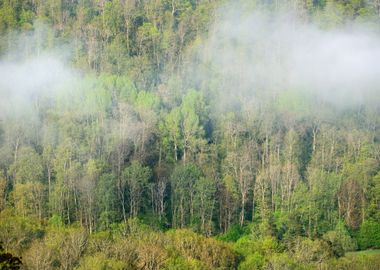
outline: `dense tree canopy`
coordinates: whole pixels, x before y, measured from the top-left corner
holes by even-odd
[[[34,84],[29,78],[25,87],[34,91],[17,91],[19,82],[0,85],[0,106],[5,106],[0,113],[0,230],[1,254],[15,260],[20,256],[28,269],[337,269],[350,265],[355,269],[365,269],[366,262],[380,267],[379,257],[341,256],[357,249],[380,248],[380,108],[374,96],[365,102],[342,105],[302,89],[289,89],[286,80],[277,79],[275,71],[252,81],[245,79],[246,65],[236,66],[252,53],[273,60],[278,68],[286,63],[278,51],[265,48],[268,41],[256,42],[252,50],[250,40],[239,43],[239,38],[233,37],[233,59],[227,58],[231,65],[206,60],[214,58],[209,37],[229,26],[220,23],[220,13],[229,8],[228,1],[218,0],[75,0],[2,0],[0,4],[0,54],[2,61],[23,62],[49,54],[63,58],[65,67],[59,69],[57,83]],[[369,28],[380,26],[380,0],[328,0],[242,1],[233,4],[248,13],[260,10],[264,13],[291,10],[298,21],[326,31],[359,23]],[[229,44],[219,43],[215,53],[227,52]],[[48,66],[44,71],[54,73],[55,64],[44,59]],[[260,78],[272,78],[263,85]],[[13,91],[18,98],[11,99]]]

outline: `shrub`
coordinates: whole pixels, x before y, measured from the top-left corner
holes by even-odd
[[[293,254],[293,258],[303,264],[316,263],[320,263],[326,261],[332,257],[332,251],[328,243],[322,240],[312,240],[307,238],[303,238],[299,237],[294,242],[291,248]]]
[[[246,259],[241,263],[240,264],[238,269],[241,270],[255,270],[262,269],[263,266],[265,261],[264,257],[258,253],[254,253],[246,257]]]
[[[373,221],[365,221],[361,226],[358,234],[357,239],[360,249],[376,248],[380,248],[380,223]]]
[[[171,230],[166,233],[170,247],[178,253],[181,257],[194,259],[201,261],[205,265],[205,269],[232,269],[236,268],[238,259],[237,255],[228,244],[216,240],[212,238],[207,238],[188,230],[180,229],[182,230]]]
[[[263,256],[269,255],[276,252],[280,251],[280,247],[277,240],[273,237],[269,236],[263,238],[257,239],[252,238],[254,237],[249,236],[245,236],[241,238],[234,244],[234,249],[240,254],[246,257],[256,252]]]
[[[323,236],[323,239],[329,243],[331,243],[330,244],[335,256],[340,257],[344,255],[346,251],[351,251],[356,250],[357,246],[356,241],[352,239],[343,222],[338,222],[334,231],[330,231],[326,232]]]
[[[305,269],[302,265],[298,263],[287,254],[285,253],[278,253],[272,255],[264,267],[264,269],[279,270],[298,270]]]
[[[218,237],[218,239],[227,242],[235,242],[240,238],[250,233],[248,227],[242,227],[238,224],[234,224],[236,225],[232,225],[227,231],[227,232],[222,235]]]
[[[125,269],[125,264],[121,261],[120,261],[113,259],[108,259],[105,255],[101,253],[98,253],[91,256],[86,256],[81,259],[79,267],[75,268],[78,270],[101,270],[105,269],[110,270],[120,270]]]

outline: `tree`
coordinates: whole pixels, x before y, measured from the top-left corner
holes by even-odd
[[[142,160],[148,156],[149,158],[149,152],[151,156],[154,148],[150,147],[154,136],[157,132],[156,128],[157,122],[157,115],[160,102],[157,96],[145,91],[140,91],[136,97],[135,103],[137,115],[139,120],[141,124],[141,131],[139,135],[139,144],[135,147],[139,149],[140,155]],[[148,150],[145,149],[148,148]]]
[[[171,201],[172,209],[172,225],[175,229],[176,227],[182,228],[192,223],[194,216],[195,190],[195,184],[200,177],[200,172],[193,164],[189,163],[190,164],[177,165],[173,171],[171,175],[171,195],[172,203]]]
[[[4,1],[4,2],[0,8],[0,32],[4,33],[4,32],[14,29],[17,24],[17,21],[15,9],[13,6],[12,8],[11,1],[6,0],[8,1]]]
[[[13,173],[14,183],[38,182],[42,180],[43,172],[43,168],[42,161],[40,156],[33,148],[29,147],[21,147],[18,152],[18,157],[12,165],[11,164],[10,171],[12,175]]]
[[[71,139],[67,138],[58,146],[57,153],[54,163],[54,168],[56,172],[56,178],[51,201],[53,213],[61,216],[64,221],[69,224],[75,221],[80,215],[78,207],[80,198],[79,197],[78,184],[82,175],[81,166],[80,162],[76,159],[75,142]]]
[[[99,215],[98,220],[99,220],[98,225],[101,230],[109,229],[112,223],[117,222],[120,218],[120,209],[118,206],[117,196],[118,192],[117,187],[117,179],[114,174],[108,173],[100,175],[98,183],[96,187],[96,199],[97,211]]]
[[[23,216],[32,215],[41,219],[44,214],[45,203],[46,199],[45,192],[45,187],[41,180],[43,176],[43,166],[41,157],[30,147],[21,147],[19,150],[18,157],[15,162],[10,166],[10,171],[13,175],[14,183],[13,197],[17,211]]]
[[[280,185],[281,191],[281,205],[283,210],[291,211],[292,205],[292,199],[293,191],[299,180],[298,156],[299,154],[299,141],[298,134],[292,129],[290,129],[284,138],[285,142],[284,157],[284,163],[282,169],[282,180]]]
[[[160,125],[160,129],[162,133],[162,143],[165,148],[165,150],[171,152],[173,157],[173,160],[176,161],[178,160],[178,155],[182,148],[181,135],[181,125],[180,127],[181,119],[181,115],[180,108],[177,107],[172,109],[169,113],[165,115]],[[170,160],[171,156],[169,155],[168,159]]]
[[[183,140],[183,162],[186,163],[189,154],[196,154],[199,146],[204,143],[203,138],[204,134],[204,130],[202,126],[202,121],[204,117],[203,113],[205,113],[204,109],[204,105],[203,96],[199,93],[194,90],[190,90],[183,98],[181,108],[182,120],[181,125]],[[190,159],[192,156],[190,155]]]
[[[214,181],[205,177],[201,177],[196,180],[194,188],[195,189],[194,206],[194,210],[196,218],[199,219],[200,231],[207,235],[211,235],[213,228],[213,222],[212,220],[214,212],[215,204],[215,198],[216,186]]]
[[[17,183],[14,187],[13,194],[12,192],[16,210],[19,214],[24,217],[28,216],[39,217],[41,220],[44,214],[45,204],[45,187],[41,183],[37,182],[29,182],[25,183]]]
[[[133,161],[130,166],[126,168],[123,172],[123,177],[128,191],[129,205],[130,211],[129,213],[131,217],[136,217],[141,211],[143,199],[143,195],[149,180],[151,177],[152,173],[149,167],[143,167],[138,161]]]
[[[81,193],[81,206],[83,213],[82,219],[84,220],[84,224],[88,229],[91,234],[96,227],[97,220],[96,222],[96,200],[95,202],[96,197],[95,193],[98,182],[99,176],[101,172],[101,168],[100,164],[96,160],[90,159],[85,166],[85,172],[83,176],[80,180],[78,184],[78,189]]]
[[[232,177],[234,184],[239,195],[240,205],[240,213],[239,222],[242,227],[245,220],[246,204],[248,200],[248,196],[251,189],[253,185],[253,178],[254,180],[253,171],[253,159],[252,155],[254,154],[249,144],[245,144],[241,149],[239,148],[232,152],[227,153],[225,161],[226,172]],[[243,152],[240,155],[238,152],[239,150]]]
[[[5,178],[0,173],[0,212],[5,209],[6,203],[6,194],[7,182]]]

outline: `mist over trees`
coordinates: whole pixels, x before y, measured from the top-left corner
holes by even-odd
[[[2,0],[0,4],[0,204],[0,258],[20,258],[24,269],[348,269],[376,269],[380,267],[379,255],[352,255],[352,251],[380,248],[380,55],[380,2],[376,0],[288,0],[284,1],[164,0],[74,0]],[[1,260],[0,267],[12,267]]]

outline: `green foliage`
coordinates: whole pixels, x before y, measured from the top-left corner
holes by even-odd
[[[234,244],[234,249],[240,254],[241,254],[246,257],[247,257],[251,254],[252,254],[256,253],[261,255],[262,256],[267,256],[274,253],[278,252],[282,249],[281,248],[277,240],[273,237],[269,237],[269,236],[257,239],[252,237],[253,236],[245,236],[241,238]]]
[[[226,24],[216,25],[230,1],[185,0],[124,1],[2,0],[0,4],[0,61],[32,59],[66,46],[73,49],[65,58],[75,74],[57,85],[43,85],[36,91],[17,92],[16,100],[7,104],[8,89],[1,89],[4,106],[0,115],[0,237],[7,259],[11,259],[10,252],[22,257],[25,268],[32,269],[315,269],[380,269],[378,256],[347,253],[358,248],[380,248],[380,212],[379,111],[375,98],[372,105],[337,107],[312,95],[310,89],[289,88],[288,77],[276,83],[276,70],[266,75],[270,84],[263,83],[252,92],[250,73],[241,62],[249,55],[272,57],[277,66],[288,65],[275,50],[268,50],[265,41],[247,39],[248,46],[240,46],[236,36],[232,40],[235,56],[224,63],[214,63],[213,58],[220,59],[213,43],[220,27],[236,27]],[[380,4],[374,0],[320,0],[252,1],[242,0],[235,3],[245,13],[293,10],[294,21],[324,29],[352,28],[353,21],[378,27]],[[19,111],[11,107],[24,97],[28,106]]]
[[[311,103],[310,97],[303,94],[303,92],[295,90],[287,90],[289,91],[284,91],[278,98],[278,105],[277,105],[279,110],[286,113],[291,113],[299,115],[307,115],[310,113]]]
[[[118,220],[118,205],[117,198],[118,194],[117,187],[117,179],[113,174],[107,173],[100,176],[98,184],[96,188],[96,197],[98,204],[98,210],[100,214],[99,217],[99,229],[103,230],[110,229],[111,224]]]
[[[239,270],[257,270],[262,269],[263,266],[265,261],[263,256],[258,253],[252,253],[247,256],[244,261],[242,261],[239,265]]]
[[[15,9],[11,6],[10,1],[6,1],[1,5],[0,10],[0,32],[4,32],[8,30],[8,31],[12,29],[17,25],[17,21]]]
[[[173,154],[167,154],[167,159],[170,161],[177,161],[179,153],[182,149],[181,130],[181,125],[180,127],[181,120],[181,116],[180,109],[177,107],[172,109],[169,113],[164,116],[162,121],[160,124],[160,129],[162,133],[163,146],[168,150],[166,151]]]
[[[45,187],[39,182],[28,182],[26,183],[16,183],[14,187],[13,193],[13,197],[16,211],[23,216],[27,216],[42,217],[44,209],[44,201]]]
[[[199,229],[201,232],[211,234],[213,230],[213,225],[212,221],[215,202],[216,185],[214,181],[210,179],[203,177],[199,177],[195,183],[194,211],[195,213],[194,219],[196,219],[198,224]]]
[[[365,250],[363,249],[374,248],[380,248],[380,223],[379,223],[375,221],[368,220],[363,223],[360,228],[357,237],[358,244],[360,249]]]
[[[135,217],[134,218],[130,218],[125,222],[124,223],[116,224],[118,226],[114,229],[116,233],[121,235],[122,236],[126,236],[130,235],[134,236],[138,236],[142,234],[146,231],[148,231],[149,227],[142,223],[140,219],[139,219]]]
[[[50,227],[51,226],[54,228],[60,228],[64,226],[64,224],[61,217],[58,215],[54,215],[49,219],[48,223]]]
[[[113,259],[109,259],[102,253],[98,253],[91,256],[87,256],[82,258],[78,267],[74,268],[80,270],[88,270],[92,269],[97,270],[105,270],[103,269],[112,270],[120,270],[125,269],[125,265],[122,261],[118,261]]]
[[[338,269],[367,270],[378,269],[380,266],[380,257],[377,251],[371,255],[371,252],[354,252],[348,254],[344,257],[338,259],[334,259],[327,262],[324,267],[329,270]]]
[[[144,91],[140,91],[137,95],[136,97],[135,104],[138,110],[143,110],[150,109],[157,110],[159,107],[159,98],[155,95],[151,93]]]
[[[5,210],[0,213],[0,241],[6,253],[7,252],[13,252],[16,254],[21,254],[23,250],[27,249],[32,241],[39,238],[43,236],[43,231],[38,221],[32,218],[27,218],[18,216],[13,213],[9,210]]]
[[[35,152],[34,148],[28,147],[22,147],[18,152],[16,161],[11,165],[10,169],[10,173],[14,175],[14,179],[16,183],[21,183],[23,184],[27,182],[37,182],[42,180],[43,172],[43,167],[41,158],[39,154]]]
[[[236,254],[232,250],[229,245],[219,242],[211,238],[206,238],[196,234],[188,230],[172,230],[167,233],[170,243],[174,246],[181,256],[188,258],[196,259],[200,261],[205,265],[205,269],[212,269],[225,268],[229,269],[237,267],[237,258]]]
[[[150,167],[143,167],[138,161],[133,161],[130,166],[126,168],[123,172],[123,180],[124,180],[128,190],[130,211],[130,215],[135,218],[139,214],[141,210],[143,197],[143,193],[148,182],[151,177],[152,173]]]
[[[346,253],[344,252],[352,251],[356,250],[357,246],[356,241],[352,239],[348,231],[345,226],[344,222],[341,221],[337,223],[337,224],[334,231],[329,231],[324,234],[323,237],[324,240],[330,243],[335,256],[339,257],[344,255]]]
[[[244,236],[249,234],[249,228],[247,227],[241,227],[240,225],[236,224],[234,224],[223,234],[219,236],[218,235],[218,239],[223,241],[230,242],[235,242]]]
[[[275,270],[300,270],[307,269],[307,266],[298,262],[293,258],[287,254],[285,253],[277,253],[272,255],[269,259],[269,260],[264,268],[265,269],[267,268]]]
[[[177,257],[170,257],[166,263],[165,267],[162,269],[169,270],[197,270],[204,269],[204,266],[200,261],[192,259],[186,259],[180,256],[175,256]]]
[[[77,266],[86,248],[88,241],[88,235],[86,231],[82,228],[72,227],[68,227],[64,228],[53,228],[48,231],[44,239],[43,247],[45,252],[47,253],[45,258],[49,259],[50,263],[55,264],[64,269],[71,269]],[[48,249],[51,252],[47,252]]]
[[[197,181],[200,177],[200,171],[195,165],[191,164],[185,165],[178,165],[174,170],[171,176],[172,201],[173,209],[173,227],[185,227],[185,225],[190,223],[193,219],[193,211],[194,207],[195,191],[194,187]]]
[[[313,240],[306,238],[307,239],[300,238],[296,238],[291,245],[290,249],[292,252],[292,258],[303,264],[319,263],[319,264],[327,260],[332,257],[332,252],[331,248],[328,243],[322,240],[316,239],[318,240]]]

